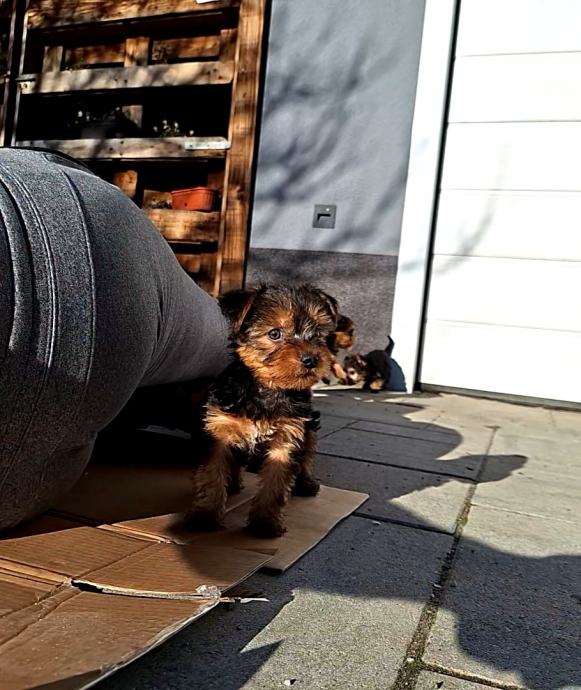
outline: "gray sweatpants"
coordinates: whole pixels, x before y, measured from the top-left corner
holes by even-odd
[[[198,288],[182,270],[167,244],[140,210],[115,187],[97,178],[81,165],[51,153],[0,148],[0,528],[11,526],[47,508],[53,500],[73,485],[88,462],[97,433],[112,420],[139,386],[195,379],[217,374],[227,363],[227,330],[216,301]]]

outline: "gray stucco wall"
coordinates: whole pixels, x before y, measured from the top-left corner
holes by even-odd
[[[355,316],[363,301],[348,298],[356,295],[368,255],[373,281],[366,274],[367,308],[359,348],[382,347],[391,317],[391,305],[399,241],[424,8],[424,0],[364,0],[356,4],[349,0],[273,0],[262,125],[260,139],[248,279],[277,279],[301,276],[331,288],[343,285],[344,311]],[[317,203],[337,204],[337,223],[334,229],[312,229],[313,206]],[[296,262],[308,251],[316,252],[316,260]],[[285,258],[290,270],[285,277],[279,274]],[[333,254],[354,254],[352,263]],[[347,265],[357,269],[343,273]]]

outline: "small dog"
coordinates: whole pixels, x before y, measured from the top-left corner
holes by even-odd
[[[362,380],[364,381],[363,390],[379,391],[383,389],[390,379],[392,370],[391,360],[391,356],[394,346],[394,340],[388,335],[388,344],[385,350],[374,350],[363,356],[358,353],[346,357],[344,361],[344,367],[346,374],[346,380],[351,386]]]
[[[320,487],[312,472],[316,442],[317,415],[312,410],[310,388],[329,370],[331,356],[325,340],[336,327],[338,315],[337,302],[330,296],[309,284],[297,287],[267,286],[228,293],[221,298],[220,304],[231,325],[234,360],[211,385],[205,408],[203,426],[207,442],[206,459],[194,474],[194,498],[188,521],[191,526],[204,529],[218,528],[224,516],[227,494],[240,491],[240,468],[251,456],[260,457],[261,487],[251,506],[248,528],[253,534],[265,537],[280,537],[285,531],[283,509],[292,490],[296,495],[315,495]]]
[[[340,383],[347,383],[347,374],[336,358],[340,349],[349,349],[353,346],[355,341],[353,321],[349,317],[339,314],[335,331],[330,334],[327,339],[327,345],[332,355],[332,359],[330,369],[330,373],[336,377]],[[327,384],[331,384],[331,379],[326,375],[322,380]]]

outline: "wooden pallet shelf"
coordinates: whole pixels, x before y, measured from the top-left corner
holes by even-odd
[[[146,209],[146,213],[150,219],[157,227],[163,236],[169,241],[217,241],[219,236],[220,212],[207,213],[169,209]]]
[[[109,160],[121,159],[125,160],[158,159],[223,158],[229,147],[229,142],[221,137],[158,137],[160,138],[92,139],[28,140],[17,141],[15,146],[43,148],[60,151],[82,160],[104,159]]]
[[[233,62],[213,61],[179,64],[167,64],[121,68],[66,70],[29,75],[21,75],[18,79],[19,87],[23,95],[34,94],[53,94],[84,91],[102,91],[118,89],[156,88],[184,86],[227,84],[232,81],[234,72]]]
[[[169,243],[184,269],[205,289],[214,294],[242,286],[245,265],[259,75],[266,0],[10,0],[20,8],[20,36],[14,41],[9,78],[9,126],[4,131],[4,144],[60,151],[85,162],[97,173],[120,188],[139,205]],[[201,186],[213,190],[221,203],[218,211],[207,213],[171,209],[171,191]]]
[[[194,0],[149,0],[145,2],[137,0],[35,0],[28,14],[28,27],[34,29],[42,29],[67,25],[135,19],[173,14],[181,14],[204,13],[240,7],[240,0],[219,0],[212,2],[198,2]]]

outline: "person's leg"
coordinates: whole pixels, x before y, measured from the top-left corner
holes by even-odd
[[[170,382],[214,375],[222,369],[227,359],[226,327],[216,302],[202,291],[182,271],[167,244],[138,208],[120,191],[73,164],[42,153],[4,149],[0,151],[0,528],[7,528],[47,508],[54,499],[72,486],[87,464],[96,434],[116,416],[138,385]]]

